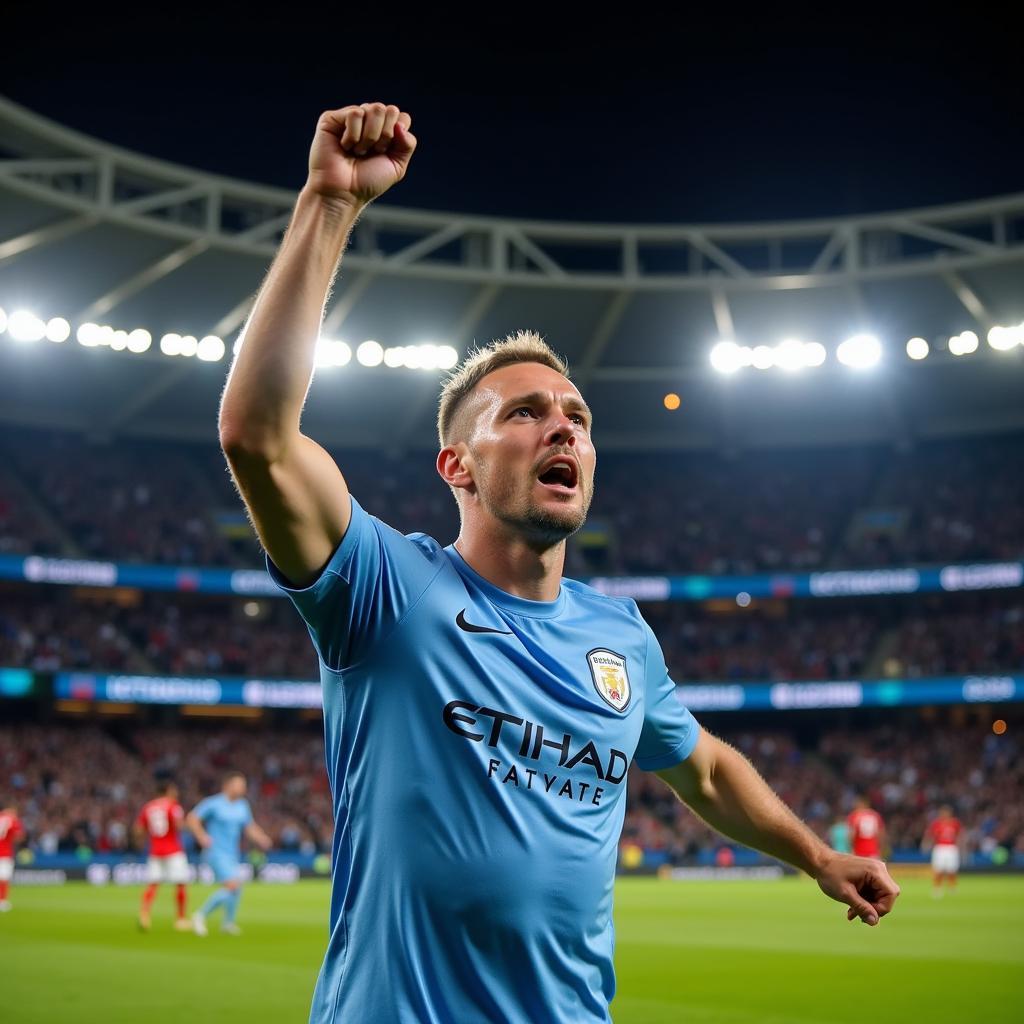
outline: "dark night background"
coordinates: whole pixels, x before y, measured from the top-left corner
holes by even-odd
[[[57,14],[42,5],[17,4],[4,12],[0,92],[51,119],[139,152],[250,180],[298,189],[315,117],[323,107],[379,99],[410,110],[421,146],[408,178],[387,200],[407,206],[540,218],[657,221],[761,220],[868,212],[972,199],[1024,189],[1024,58],[1016,28],[975,7],[948,21],[934,8],[913,25],[894,23],[892,14],[851,7],[761,12],[755,19],[733,7],[716,19],[702,7],[655,14],[627,4],[556,19],[548,8],[479,8],[474,17],[438,6],[411,19],[381,6],[310,11],[283,4],[267,15],[250,6],[230,13],[171,5],[110,13],[94,9]]]

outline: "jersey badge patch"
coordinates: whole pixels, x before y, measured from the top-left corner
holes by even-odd
[[[605,648],[595,648],[586,655],[596,691],[606,703],[619,712],[624,711],[630,702],[631,688],[626,669],[626,658]]]

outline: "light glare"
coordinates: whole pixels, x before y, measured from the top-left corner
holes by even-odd
[[[376,367],[383,361],[384,353],[383,347],[376,341],[372,340],[367,340],[359,345],[356,352],[356,358],[361,365],[368,367]]]
[[[997,351],[1008,351],[1014,348],[1019,342],[1018,330],[1012,327],[994,326],[989,331],[987,335],[987,340],[990,347]]]
[[[880,361],[882,352],[880,343],[874,335],[863,334],[852,337],[840,344],[837,350],[837,357],[842,364],[854,369],[867,369],[873,367]]]
[[[926,358],[929,354],[930,348],[928,342],[924,338],[918,337],[914,337],[909,339],[906,345],[906,350],[908,357],[914,360],[921,360]]]
[[[63,318],[57,317],[49,320],[46,325],[46,336],[49,341],[56,343],[63,343],[68,339],[71,333],[71,328],[69,322]]]
[[[79,325],[76,333],[76,337],[79,344],[85,347],[93,347],[97,345],[100,331],[99,325],[89,322]]]
[[[199,359],[203,361],[212,362],[218,361],[222,359],[225,353],[225,346],[223,340],[218,336],[211,335],[203,337],[198,343],[196,354]]]
[[[45,323],[31,312],[24,310],[19,310],[11,314],[8,323],[8,330],[13,340],[21,342],[35,342],[40,340],[45,336],[46,328]]]
[[[163,354],[169,356],[177,356],[181,354],[181,336],[173,332],[165,334],[161,339],[160,344],[160,349]]]
[[[805,346],[801,341],[794,339],[786,339],[774,347],[774,364],[784,371],[791,372],[800,370],[806,366],[806,357]]]
[[[130,352],[138,354],[142,353],[148,350],[152,343],[152,336],[148,330],[141,328],[137,328],[129,333],[128,338],[127,347]]]
[[[977,350],[979,342],[977,335],[972,331],[965,331],[950,338],[948,344],[948,351],[955,356],[961,356],[973,353]]]
[[[730,374],[739,370],[744,364],[740,347],[735,341],[727,340],[718,342],[712,349],[710,353],[710,361],[713,368],[719,373]]]
[[[827,354],[825,346],[818,342],[810,342],[805,344],[804,349],[804,358],[805,364],[809,367],[816,367],[820,366],[825,362]]]

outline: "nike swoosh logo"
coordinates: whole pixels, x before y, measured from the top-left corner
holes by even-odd
[[[458,613],[456,620],[456,624],[463,630],[472,633],[490,633],[504,635],[511,635],[513,631],[506,631],[489,627],[472,624],[465,619],[465,608]]]

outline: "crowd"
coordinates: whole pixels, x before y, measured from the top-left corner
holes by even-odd
[[[864,730],[848,729],[822,732],[811,746],[801,748],[790,734],[776,731],[742,732],[725,736],[750,759],[790,807],[826,841],[832,824],[846,817],[858,795],[866,795],[885,823],[890,850],[918,850],[929,822],[939,806],[948,802],[964,825],[967,849],[990,855],[997,847],[1024,855],[1024,753],[1018,740],[1007,733],[999,737],[984,726],[929,726],[920,720],[912,726],[905,721]],[[726,843],[678,801],[652,774],[632,771],[629,778],[630,796],[622,840],[676,863],[688,862],[704,851],[714,851]]]
[[[186,810],[220,787],[222,776],[229,770],[242,770],[248,775],[253,812],[279,848],[310,853],[329,850],[332,825],[329,789],[323,759],[323,744],[320,729],[254,733],[230,728],[178,730],[140,727],[116,738],[98,727],[33,725],[0,729],[0,800],[15,804],[28,832],[28,845],[34,852],[126,852],[137,846],[131,827],[142,805],[153,796],[156,778],[172,778],[178,783]]]
[[[268,729],[127,726],[121,732],[116,736],[92,726],[34,725],[0,729],[0,801],[15,803],[27,828],[29,848],[38,853],[128,851],[134,847],[131,825],[158,777],[177,780],[186,810],[218,787],[229,768],[246,772],[254,814],[281,849],[310,853],[330,850],[331,804],[319,728]],[[857,795],[865,793],[886,822],[888,847],[902,851],[918,849],[932,814],[941,803],[950,803],[965,825],[968,848],[988,854],[998,847],[1024,855],[1024,752],[1012,731],[998,737],[984,726],[936,724],[904,718],[897,722],[863,729],[825,729],[804,745],[782,730],[724,732],[724,736],[748,756],[782,798],[825,839],[830,825],[847,815]],[[721,847],[725,842],[685,808],[655,775],[631,769],[628,802],[622,841],[681,864]]]
[[[662,645],[671,674],[678,682],[839,680],[872,677],[914,677],[1024,672],[1024,602],[999,592],[896,600],[770,602],[744,610],[717,611],[695,603],[680,602],[643,605],[643,612]],[[304,623],[287,600],[89,590],[87,599],[61,588],[12,585],[0,589],[0,665],[44,671],[83,670],[191,676],[217,675],[312,680],[318,678],[318,661]]]
[[[988,560],[1017,560],[1024,550],[1024,475],[1019,470],[1022,437],[1012,435],[922,445],[907,454],[892,453],[886,462],[873,505],[904,517],[901,529],[893,532],[882,516],[878,525],[849,533],[836,558],[845,564],[870,566]]]
[[[188,565],[233,565],[233,553],[228,540],[218,532],[211,508],[213,488],[196,466],[188,445],[120,440],[115,444],[92,443],[75,435],[51,432],[9,432],[0,451],[8,465],[0,472],[16,476],[63,530],[68,543],[79,557],[148,563]],[[27,541],[38,548],[40,544],[33,529]]]
[[[596,494],[587,532],[569,546],[572,573],[741,573],[1024,558],[1024,475],[1017,470],[1022,437],[1012,436],[922,443],[907,454],[879,447],[744,452],[730,457],[707,453],[602,453],[598,462]],[[61,553],[68,543],[82,557],[177,564],[256,565],[262,559],[217,446],[125,439],[101,445],[64,432],[10,431],[0,451],[0,551]],[[434,470],[432,452],[426,448],[404,455],[361,451],[335,452],[354,496],[369,510],[403,532],[424,532],[448,544],[459,530],[455,503]],[[63,532],[58,537],[37,518],[19,512],[7,474],[14,474]]]
[[[805,603],[794,609],[770,605],[768,614],[757,611],[722,613],[704,611],[699,605],[678,603],[645,606],[644,615],[658,637],[673,677],[680,681],[825,680],[863,677],[888,624],[869,602],[852,607],[828,605],[822,607]]]
[[[258,675],[265,678],[318,679],[318,660],[305,626],[292,606],[286,601],[260,601],[184,599],[150,595],[127,617],[121,629],[157,673],[179,675]]]
[[[952,607],[940,600],[928,600],[916,603],[901,623],[890,656],[892,674],[913,677],[933,675],[1024,672],[1024,604],[1018,599],[993,600],[989,597],[976,596],[956,601]]]

